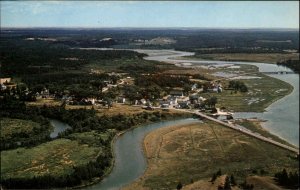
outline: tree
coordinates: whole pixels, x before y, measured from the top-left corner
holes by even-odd
[[[213,184],[217,177],[218,176],[214,173],[211,180],[212,184]]]
[[[222,174],[221,170],[220,168],[216,174],[217,176],[221,176]]]
[[[227,175],[225,179],[224,189],[227,190],[231,190],[230,181],[229,177]]]
[[[177,185],[176,189],[178,190],[182,189],[183,186],[181,182],[180,181]]]
[[[235,179],[233,175],[230,176],[230,181],[233,186],[237,185],[236,184],[236,183]]]

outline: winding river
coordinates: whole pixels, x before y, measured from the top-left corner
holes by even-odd
[[[118,137],[114,145],[115,163],[114,167],[111,173],[99,183],[85,188],[91,190],[112,190],[119,189],[123,186],[133,181],[139,177],[143,174],[146,168],[146,160],[143,153],[142,148],[142,142],[146,134],[156,129],[168,126],[201,122],[197,119],[188,118],[190,119],[181,119],[177,120],[160,122],[139,127],[133,129]]]
[[[114,167],[111,173],[99,183],[85,188],[84,189],[94,190],[99,189],[119,189],[123,186],[132,182],[142,175],[146,168],[146,161],[142,149],[142,142],[145,135],[150,132],[156,129],[172,125],[186,124],[201,121],[193,119],[182,119],[178,120],[156,123],[136,128],[127,132],[123,136],[118,137],[114,145],[115,163]],[[269,106],[264,113],[235,113],[234,118],[243,118],[256,117],[267,121],[262,125],[271,132],[293,144],[299,145],[299,74],[288,74],[286,75],[271,75],[271,76],[289,83],[295,88],[292,93]],[[287,71],[291,71],[288,68],[271,64],[262,63],[240,62],[216,61],[206,61],[175,59],[178,57],[193,55],[195,53],[170,50],[134,50],[141,53],[145,53],[149,56],[144,59],[171,63],[176,64],[192,64],[193,66],[208,65],[223,66],[221,65],[247,64],[258,66],[260,72]]]

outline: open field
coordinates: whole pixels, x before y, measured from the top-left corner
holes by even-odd
[[[68,175],[74,172],[73,166],[81,166],[86,164],[91,161],[95,161],[97,156],[102,152],[102,148],[101,144],[108,141],[108,134],[101,134],[91,131],[93,132],[79,133],[75,133],[69,136],[70,139],[59,139],[42,144],[32,148],[19,148],[12,150],[1,152],[1,179],[14,178],[31,178],[34,176],[39,176],[50,175],[55,177],[60,176]]]
[[[288,151],[283,150],[277,147],[253,138],[247,136],[240,133],[211,122],[204,122],[206,123],[178,126],[173,126],[156,130],[148,134],[144,140],[145,153],[148,161],[148,167],[144,175],[132,184],[124,189],[140,189],[144,188],[155,189],[174,189],[179,181],[185,186],[191,184],[191,180],[195,181],[202,180],[209,181],[214,173],[221,169],[222,174],[233,175],[238,183],[242,183],[248,175],[260,174],[262,170],[266,171],[265,175],[271,175],[285,167],[289,171],[293,171],[298,169],[299,165],[296,159],[293,159],[294,155]]]
[[[198,54],[194,56],[190,57],[184,57],[186,58],[195,59],[212,60],[231,61],[240,61],[253,62],[272,63],[276,63],[280,61],[291,59],[299,59],[299,53],[285,53],[287,54],[279,53],[228,53],[224,54]]]
[[[38,98],[37,101],[33,102],[27,102],[26,104],[30,106],[41,106],[45,105],[50,106],[57,106],[61,105],[62,102],[53,98]]]
[[[251,112],[263,112],[270,104],[292,92],[293,88],[290,84],[275,78],[262,74],[258,72],[256,66],[245,65],[241,65],[238,72],[242,75],[249,75],[261,78],[245,79],[240,79],[238,80],[243,81],[248,88],[248,92],[243,93],[238,91],[236,94],[234,90],[224,90],[220,93],[203,93],[200,95],[206,98],[214,96],[218,99],[217,107],[225,107],[229,110],[237,112],[244,112],[242,111]],[[229,81],[225,80],[221,80],[223,87],[227,87]],[[223,72],[227,72],[229,70],[223,70]]]

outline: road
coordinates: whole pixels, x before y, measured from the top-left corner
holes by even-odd
[[[269,138],[263,136],[257,133],[255,133],[251,131],[244,128],[239,127],[239,126],[224,122],[214,118],[202,113],[190,110],[180,109],[176,109],[176,111],[180,111],[190,113],[195,114],[199,116],[207,119],[218,123],[229,128],[236,130],[247,135],[258,139],[271,144],[275,145],[279,147],[293,152],[299,155],[299,149],[280,143]],[[169,109],[173,109],[175,108],[171,108]]]

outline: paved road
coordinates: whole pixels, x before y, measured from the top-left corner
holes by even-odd
[[[175,110],[180,111],[195,114],[207,119],[218,123],[229,128],[236,130],[247,135],[272,144],[284,149],[291,151],[298,154],[299,156],[299,149],[280,143],[269,138],[263,136],[257,133],[255,133],[251,131],[233,124],[227,123],[224,122],[214,118],[202,113],[190,110],[181,109],[177,109]],[[171,108],[169,109],[173,109],[175,108]]]

